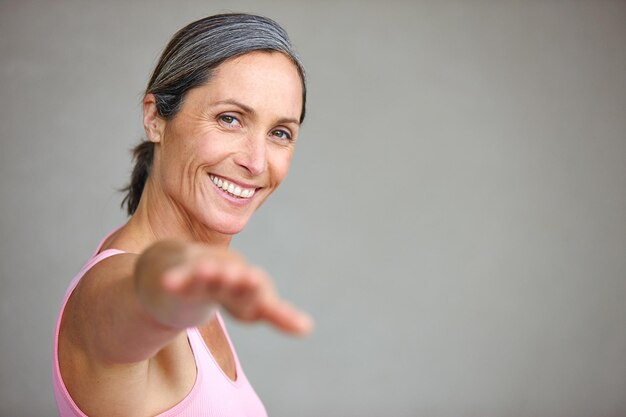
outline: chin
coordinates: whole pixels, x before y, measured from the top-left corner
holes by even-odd
[[[249,219],[243,219],[239,218],[230,220],[226,219],[220,219],[220,221],[207,221],[203,223],[209,230],[217,232],[222,234],[233,235],[240,233],[244,229]]]
[[[221,234],[228,235],[235,235],[239,233],[243,230],[243,227],[226,227],[222,228],[211,228],[211,230],[215,231]]]

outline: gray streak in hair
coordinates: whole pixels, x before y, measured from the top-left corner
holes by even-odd
[[[287,33],[273,20],[259,16],[243,14],[225,14],[208,17],[192,23],[175,34],[165,50],[159,63],[155,69],[146,91],[155,95],[160,115],[166,118],[176,115],[184,95],[188,90],[206,83],[217,66],[227,60],[251,52],[260,50],[281,52],[290,58],[298,69],[304,85],[304,72],[303,67],[296,53],[291,46]],[[301,118],[305,117],[303,110]]]

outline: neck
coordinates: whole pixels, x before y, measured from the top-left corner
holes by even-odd
[[[228,247],[232,239],[232,235],[220,233],[206,227],[191,216],[180,206],[154,185],[149,179],[144,189],[137,209],[128,222],[122,229],[119,237],[125,241],[125,246],[132,246],[132,252],[140,253],[157,241],[171,239],[192,241],[205,243],[213,246]]]

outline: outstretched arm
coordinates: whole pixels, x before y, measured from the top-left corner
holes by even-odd
[[[235,318],[248,322],[263,320],[288,333],[299,335],[308,333],[313,325],[310,319],[278,296],[269,278],[261,269],[248,265],[242,257],[232,252],[200,244],[175,241],[162,241],[153,245],[140,255],[124,254],[108,258],[95,266],[79,285],[66,308],[65,329],[74,341],[87,351],[89,357],[103,363],[132,363],[151,358],[186,328],[204,323],[209,317],[213,308],[220,304]]]

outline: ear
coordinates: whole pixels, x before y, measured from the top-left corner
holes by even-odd
[[[158,114],[155,97],[151,92],[144,97],[143,104],[143,123],[147,138],[150,142],[157,143],[162,141],[166,121]]]

